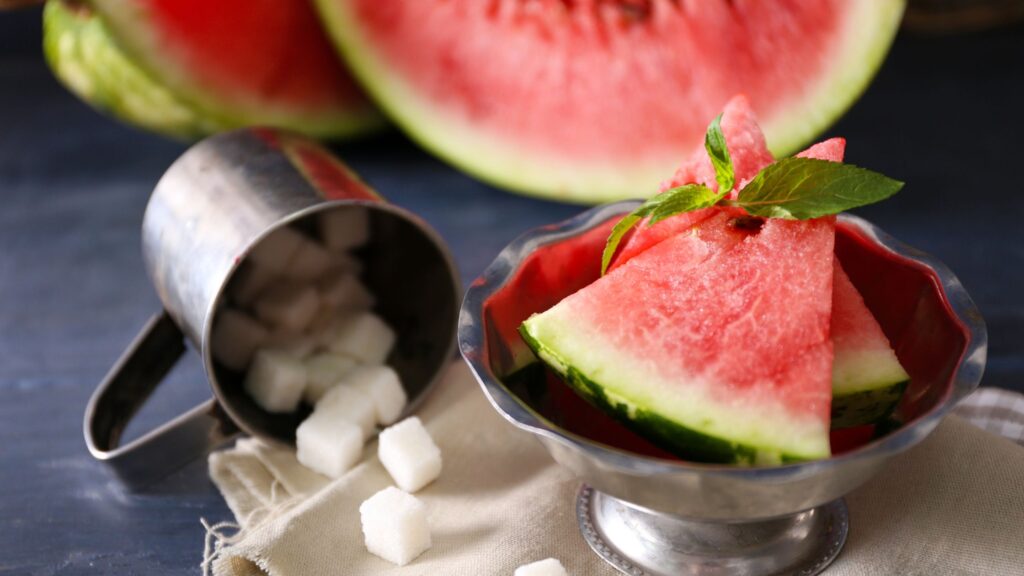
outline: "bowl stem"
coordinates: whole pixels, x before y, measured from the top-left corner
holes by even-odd
[[[848,531],[848,513],[844,501],[839,499],[815,508],[787,516],[748,522],[721,522],[690,519],[644,510],[584,485],[578,493],[576,506],[581,532],[592,549],[605,560],[625,574],[659,576],[694,574],[705,576],[756,576],[791,574],[810,576],[820,573],[835,559],[845,542]]]

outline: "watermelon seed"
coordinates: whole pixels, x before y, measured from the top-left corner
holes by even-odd
[[[737,217],[730,220],[730,225],[737,229],[753,232],[759,232],[765,221],[764,218],[752,216],[740,216],[742,217]]]

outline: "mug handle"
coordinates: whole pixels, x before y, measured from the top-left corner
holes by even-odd
[[[164,379],[186,350],[184,335],[165,310],[151,318],[111,369],[94,392],[87,406],[84,418],[84,433],[87,446],[94,457],[110,464],[124,483],[132,488],[141,488],[156,481],[238,435],[240,431],[213,397],[125,445],[120,445],[121,436],[126,426],[155,389]]]

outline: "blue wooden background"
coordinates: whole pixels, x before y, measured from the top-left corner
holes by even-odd
[[[40,56],[40,12],[0,13],[0,574],[177,574],[198,572],[204,535],[198,519],[228,520],[229,512],[208,480],[203,462],[187,467],[144,494],[126,494],[104,466],[90,460],[81,437],[82,412],[92,388],[158,304],[142,268],[139,241],[140,218],[150,189],[184,145],[132,130],[94,112],[57,85]],[[909,182],[896,199],[859,211],[895,236],[943,259],[959,276],[987,318],[991,343],[985,384],[1024,390],[1024,191],[1020,181],[1024,124],[1024,27],[944,38],[901,34],[882,72],[860,102],[829,133],[849,138],[848,160]],[[514,196],[486,186],[432,158],[396,133],[335,149],[387,197],[425,216],[451,244],[466,283],[479,273],[508,241],[527,228],[572,216],[581,208]],[[134,435],[207,397],[208,391],[195,361],[185,362],[142,413]]]

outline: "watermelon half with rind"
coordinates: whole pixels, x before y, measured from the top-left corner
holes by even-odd
[[[860,95],[882,61],[895,34],[904,8],[904,0],[703,1],[699,2],[538,0],[533,2],[452,0],[443,3],[408,0],[315,0],[333,39],[367,90],[396,123],[427,148],[482,179],[513,190],[574,202],[596,202],[649,195],[682,157],[701,142],[707,123],[735,93],[746,92],[763,123],[770,146],[778,155],[790,153],[828,126]]]
[[[260,0],[92,0],[81,8],[96,11],[113,46],[103,49],[120,52],[142,75],[217,128],[261,125],[288,128],[318,137],[347,137],[381,126],[382,118],[351,77],[330,44],[312,7],[305,1]]]
[[[230,125],[215,117],[199,112],[152,78],[121,51],[111,38],[105,24],[88,7],[59,0],[51,0],[44,6],[44,54],[56,77],[71,91],[94,107],[140,128],[178,138],[192,139],[218,131],[228,129]]]

